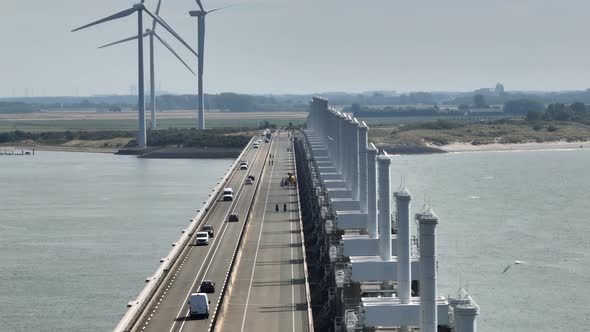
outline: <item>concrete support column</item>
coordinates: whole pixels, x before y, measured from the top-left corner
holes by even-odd
[[[342,159],[343,163],[343,177],[346,182],[346,188],[350,188],[351,179],[350,172],[350,139],[351,135],[349,117],[344,116],[342,120],[342,128],[341,133],[343,141],[342,149],[343,157]]]
[[[338,153],[337,148],[336,149],[337,144],[334,127],[335,117],[335,111],[331,110],[330,109],[328,122],[327,124],[328,130],[327,135],[329,136],[327,141],[328,143],[329,154],[330,158],[333,163],[334,167],[337,167],[337,158],[338,160],[337,151]]]
[[[437,293],[436,250],[436,226],[438,223],[438,218],[430,209],[427,212],[420,214],[418,219],[419,223],[420,249],[420,268],[421,272],[420,283],[420,305],[421,309],[420,322],[420,332],[437,332],[438,319],[437,318],[437,303],[436,301]]]
[[[337,140],[336,138],[337,144],[338,154],[337,169],[344,179],[343,156],[343,152],[342,145],[343,147],[342,125],[343,120],[342,118],[342,114],[338,111],[335,118],[336,123],[335,124],[336,134]]]
[[[360,200],[360,196],[359,165],[360,158],[359,157],[359,123],[357,119],[353,118],[351,125],[352,134],[351,141],[351,167],[352,171],[351,173],[352,179],[351,184],[353,200]]]
[[[408,304],[411,300],[411,254],[410,239],[411,235],[410,226],[410,207],[411,195],[405,188],[398,192],[394,193],[396,200],[397,235],[398,274],[398,296],[402,304]]]
[[[466,304],[459,305],[454,308],[454,327],[456,332],[477,332],[476,318],[479,313],[479,307],[470,303]]]
[[[358,133],[359,157],[359,187],[360,209],[361,213],[368,213],[368,184],[367,167],[368,157],[367,153],[368,145],[368,128],[364,122],[362,122],[359,127]]]
[[[377,229],[378,229],[377,216],[377,187],[376,166],[377,150],[372,143],[371,146],[367,151],[367,177],[368,183],[367,187],[368,191],[367,195],[368,211],[368,220],[367,231],[370,238],[374,239],[378,238],[378,234]]]
[[[391,260],[391,210],[390,203],[391,199],[390,192],[391,194],[390,185],[390,170],[391,160],[387,155],[378,157],[379,177],[379,200],[378,204],[379,208],[379,247],[380,255],[383,260]]]

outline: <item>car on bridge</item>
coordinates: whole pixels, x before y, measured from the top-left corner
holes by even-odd
[[[209,306],[210,302],[206,293],[192,293],[188,302],[189,306],[189,310],[190,318],[209,318]]]
[[[255,180],[255,176],[253,175],[248,175],[245,182],[247,184],[253,184]]]
[[[241,161],[240,164],[240,170],[246,170],[248,169],[248,165],[247,161]]]
[[[214,293],[215,291],[215,284],[213,281],[209,280],[203,280],[201,283],[199,290],[200,292],[205,293]]]
[[[201,231],[206,232],[208,233],[209,237],[210,238],[214,237],[214,229],[212,225],[206,224],[201,227]]]
[[[225,201],[233,201],[233,189],[231,188],[224,188],[223,193],[222,200]]]
[[[209,236],[208,232],[207,232],[200,231],[196,233],[196,237],[195,244],[198,245],[208,245],[209,243]]]
[[[233,213],[235,214],[230,214],[228,220],[228,222],[237,222],[239,221],[239,217],[238,214]]]

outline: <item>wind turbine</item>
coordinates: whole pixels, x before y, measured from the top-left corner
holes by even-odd
[[[156,32],[157,21],[154,18],[151,30],[147,28],[143,36],[144,37],[150,36],[150,88],[151,110],[151,116],[150,129],[156,129],[156,117],[155,113],[156,109],[155,76],[154,51],[154,37],[158,39],[193,75],[195,75],[194,71],[190,67],[174,50],[170,45],[159,36]],[[122,40],[101,46],[98,48],[105,48],[114,45],[138,39],[137,35]],[[162,0],[159,0],[157,4],[155,15],[159,16]],[[197,53],[193,49],[189,47],[189,50],[198,57]]]
[[[205,25],[205,19],[206,15],[212,12],[223,9],[228,7],[217,8],[209,11],[206,11],[202,5],[201,0],[196,0],[196,1],[200,9],[201,10],[189,11],[190,16],[197,17],[198,19],[198,47],[197,51],[199,55],[198,58],[198,104],[198,114],[199,120],[198,129],[205,129],[204,106],[203,83],[203,75],[204,53]]]
[[[138,17],[138,85],[138,116],[139,126],[138,130],[137,143],[140,148],[146,148],[146,143],[145,109],[144,90],[143,51],[143,38],[139,38],[143,35],[143,12],[147,13],[150,16],[159,24],[162,26],[184,45],[190,48],[190,46],[177,34],[172,29],[164,20],[147,9],[144,4],[144,0],[142,0],[141,3],[135,4],[130,8],[119,12],[104,18],[72,30],[72,32],[78,31],[89,27],[128,16],[136,12]]]

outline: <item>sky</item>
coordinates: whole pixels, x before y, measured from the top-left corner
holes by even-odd
[[[590,10],[589,0],[356,0],[202,0],[206,9],[230,5],[234,6],[208,15],[205,48],[205,92],[210,93],[228,92],[249,93],[316,93],[332,91],[360,92],[373,90],[420,91],[470,91],[502,82],[508,90],[577,90],[589,88],[587,59],[589,54],[587,15]],[[129,94],[131,87],[137,85],[137,42],[98,50],[97,46],[137,34],[137,17],[132,16],[73,33],[72,29],[130,7],[135,2],[128,0],[27,0],[2,0],[0,64],[0,96],[37,96],[64,95]],[[156,82],[160,89],[174,93],[196,93],[197,81],[165,48],[156,45]],[[197,9],[195,0],[163,0],[161,16],[196,49],[196,19],[189,16],[187,11]],[[161,33],[196,71],[196,59],[160,27]],[[149,80],[148,55],[146,46],[145,80]],[[147,7],[155,10],[157,0],[146,0]],[[152,24],[146,17],[145,26]]]

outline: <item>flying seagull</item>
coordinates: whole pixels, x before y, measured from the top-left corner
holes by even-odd
[[[517,260],[513,262],[507,266],[506,267],[503,271],[502,273],[508,272],[506,271],[510,269],[510,267],[512,267],[514,265],[528,264],[527,262],[523,261],[521,261]]]

